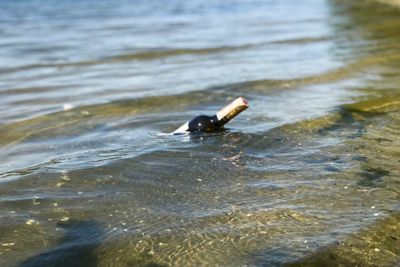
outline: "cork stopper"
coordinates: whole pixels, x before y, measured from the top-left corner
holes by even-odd
[[[216,113],[218,120],[221,124],[222,125],[228,122],[240,113],[249,107],[248,104],[247,100],[242,97],[239,97],[226,106],[224,107]]]

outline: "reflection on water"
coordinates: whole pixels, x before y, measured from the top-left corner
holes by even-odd
[[[287,264],[296,266],[351,265],[391,266],[399,263],[399,200],[400,90],[399,10],[393,6],[372,1],[236,1],[143,1],[60,2],[2,1],[0,5],[0,156],[0,266],[277,266]],[[237,96],[246,96],[251,107],[231,123],[225,131],[213,134],[190,136],[172,136],[160,134],[171,132],[183,122],[201,113],[211,114]]]

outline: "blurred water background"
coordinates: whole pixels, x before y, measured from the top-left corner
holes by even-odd
[[[303,266],[393,266],[400,263],[400,167],[400,11],[394,0],[389,2],[329,0],[236,0],[214,1],[194,0],[110,1],[0,0],[0,266]],[[238,96],[247,98],[251,107],[230,123],[225,131],[214,134],[190,136],[163,136],[198,114],[211,114]]]

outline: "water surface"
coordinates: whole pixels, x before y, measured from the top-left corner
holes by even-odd
[[[347,265],[370,266],[393,266],[400,263],[400,234],[396,227],[399,222],[400,176],[400,77],[400,12],[396,6],[368,1],[357,2],[312,0],[300,1],[196,1],[82,1],[0,1],[0,266],[280,266],[288,264],[296,266]],[[225,131],[213,134],[186,136],[164,136],[198,114],[211,114],[239,95],[249,100],[250,108],[230,123]]]

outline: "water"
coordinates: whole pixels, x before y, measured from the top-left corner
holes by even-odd
[[[360,1],[353,3],[332,0],[280,1],[182,1],[66,1],[0,1],[0,266],[279,266],[288,264],[296,266],[350,265],[367,266],[393,266],[400,263],[399,203],[400,85],[400,11],[395,4]],[[251,107],[229,124],[226,131],[213,134],[190,136],[163,135],[174,130],[187,120],[202,113],[211,115],[237,96],[245,96]]]

